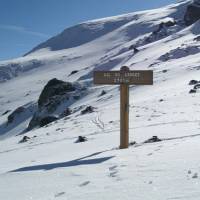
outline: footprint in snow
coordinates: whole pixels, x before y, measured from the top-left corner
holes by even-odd
[[[83,187],[89,184],[90,182],[91,181],[86,181],[82,183],[78,186],[80,187]]]
[[[111,177],[117,177],[117,175],[118,171],[113,171],[115,172],[112,172],[108,175]]]
[[[61,196],[65,194],[65,192],[60,192],[54,195],[55,199],[56,198]]]
[[[154,150],[156,151],[160,151],[162,149],[159,148],[157,149]]]
[[[110,167],[109,168],[109,172],[110,170],[109,177],[115,178],[116,177],[118,177],[118,172],[117,167],[119,166],[115,165]]]
[[[111,167],[109,167],[109,171],[113,171],[114,170],[119,166],[115,165]]]

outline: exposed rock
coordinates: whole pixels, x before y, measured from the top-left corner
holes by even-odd
[[[136,141],[133,141],[129,143],[129,146],[133,146],[133,145],[137,144]]]
[[[151,143],[163,141],[156,136],[153,136],[153,137],[145,141],[144,143]]]
[[[19,107],[11,113],[8,117],[8,124],[13,122],[18,116],[19,118],[19,115],[25,111],[25,108],[21,106],[22,107]]]
[[[188,92],[191,94],[198,92],[197,91],[193,89],[192,89]]]
[[[104,90],[102,90],[100,95],[98,96],[102,96],[106,94],[108,93]]]
[[[87,113],[91,113],[94,112],[94,107],[90,106],[88,106],[83,110],[81,112],[82,115]]]
[[[39,123],[40,127],[41,127],[45,126],[50,123],[55,121],[59,119],[58,118],[54,116],[47,116],[41,119],[40,120],[40,125]]]
[[[194,80],[190,80],[189,85],[194,85],[198,83],[200,81]]]
[[[22,140],[19,141],[19,143],[23,143],[26,142],[31,139],[30,137],[26,136],[25,135],[22,139]]]
[[[68,115],[72,114],[72,110],[70,108],[66,108],[60,116],[63,117],[70,116]]]
[[[78,136],[78,138],[75,143],[77,143],[86,142],[87,140],[88,139],[84,136]]]
[[[2,115],[2,116],[7,114],[12,111],[10,110],[5,111]]]
[[[69,92],[75,91],[75,88],[72,83],[68,82],[66,82],[59,80],[55,78],[51,80],[50,80],[44,88],[39,98],[38,102],[38,106],[40,107],[46,105],[51,102],[50,100],[55,97],[59,95],[63,95]]]
[[[194,38],[194,41],[200,41],[200,36],[196,36],[198,37]]]
[[[28,128],[27,126],[27,131],[29,131],[38,126],[39,126],[40,122],[40,120],[41,120],[39,116],[37,116],[37,113],[35,113],[32,118],[30,122],[29,123]]]
[[[168,18],[170,19],[163,19],[163,22],[160,23],[150,35],[147,36],[142,39],[141,39],[135,44],[138,46],[142,46],[149,43],[154,42],[163,38],[167,36],[171,35],[176,32],[176,31],[180,29],[180,25],[172,18]]]
[[[194,1],[194,2],[188,5],[184,18],[185,23],[186,25],[190,25],[194,23],[200,19],[200,2],[198,1]]]
[[[170,20],[172,21],[162,22],[158,25],[157,31],[156,29],[153,33],[156,34],[160,32],[161,31],[163,31],[161,30],[167,27],[170,27],[176,25],[176,21],[174,21]]]
[[[61,80],[55,78],[51,80],[50,80],[44,88],[39,98],[38,103],[38,109],[34,114],[33,118],[31,120],[27,129],[28,131],[36,127],[40,127],[48,124],[49,123],[58,119],[57,117],[55,118],[54,116],[58,116],[61,118],[69,115],[71,112],[68,108],[72,103],[81,98],[82,94],[83,96],[87,90],[86,89],[82,84],[76,83],[65,82]]]
[[[136,47],[135,45],[131,45],[129,48],[129,50],[133,50],[134,54],[138,53],[139,51]]]
[[[74,74],[78,73],[78,70],[74,70],[68,75],[70,76]]]
[[[194,87],[194,91],[195,90],[200,88],[200,82],[198,85],[197,83]]]
[[[196,46],[188,46],[184,45],[186,46],[182,46],[175,49],[173,49],[163,55],[158,58],[158,60],[165,61],[167,61],[173,59],[177,59],[185,57],[190,55],[194,55],[199,53],[200,52],[200,48]]]

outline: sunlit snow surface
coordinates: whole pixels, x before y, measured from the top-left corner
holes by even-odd
[[[200,195],[200,167],[199,163],[200,141],[200,114],[199,91],[195,94],[188,94],[193,87],[188,85],[189,81],[193,79],[200,80],[200,41],[194,40],[200,33],[200,23],[198,22],[188,27],[179,24],[169,28],[166,36],[158,38],[154,38],[149,43],[145,43],[144,39],[157,29],[159,24],[172,19],[179,20],[183,18],[186,6],[184,3],[178,3],[164,8],[97,20],[78,25],[75,30],[81,39],[74,47],[76,41],[72,41],[68,46],[58,45],[54,51],[50,50],[52,42],[43,44],[43,49],[39,48],[27,56],[13,60],[0,63],[0,179],[0,200],[24,200],[81,199],[88,200],[101,199],[166,200],[198,200]],[[7,110],[14,110],[21,105],[33,109],[44,86],[50,79],[55,77],[67,81],[78,81],[88,85],[88,94],[70,106],[73,110],[85,105],[91,105],[95,108],[95,112],[89,114],[81,115],[79,109],[68,118],[64,118],[45,127],[25,133],[32,139],[25,143],[18,143],[24,135],[19,135],[27,126],[31,118],[31,113],[27,112],[15,124],[7,125],[7,117],[10,113],[1,116]],[[154,86],[130,86],[130,140],[138,143],[126,150],[119,150],[119,88],[115,86],[93,86],[92,81],[92,70],[113,70],[119,69],[122,65],[126,65],[133,69],[154,69]],[[155,135],[164,140],[162,142],[147,144],[143,142]],[[79,135],[86,136],[89,141],[82,143],[75,143]],[[80,37],[83,27],[91,34],[89,38]],[[129,47],[137,43],[139,51],[135,56]],[[55,41],[61,41],[63,36],[58,35]],[[74,70],[80,70],[76,74],[68,76]],[[103,90],[107,91],[107,95],[99,96]]]

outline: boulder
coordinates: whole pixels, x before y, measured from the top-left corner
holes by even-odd
[[[54,78],[49,81],[45,86],[40,95],[38,101],[38,109],[34,114],[28,126],[27,131],[31,130],[36,127],[41,127],[46,125],[58,119],[58,118],[54,116],[57,116],[60,118],[70,115],[72,112],[68,107],[75,101],[81,98],[81,97],[86,91],[85,87],[81,84],[77,83],[65,82],[61,80]]]
[[[64,117],[68,116],[72,114],[72,110],[70,108],[66,108],[60,116],[60,117]]]
[[[83,110],[81,112],[82,115],[85,114],[94,112],[94,107],[90,106],[88,106]]]
[[[145,141],[144,143],[151,143],[163,141],[156,136],[153,136],[153,137]]]
[[[99,96],[99,97],[104,95],[108,93],[104,90],[102,90]]]
[[[200,88],[200,83],[196,84],[195,83],[194,90],[195,90]]]
[[[40,119],[40,125],[39,123],[40,127],[46,126],[46,125],[55,121],[59,119],[58,118],[54,116],[47,116],[45,117]]]
[[[70,76],[74,74],[78,73],[78,70],[74,70],[70,73],[69,77]]]
[[[198,36],[194,38],[194,42],[195,41],[199,42],[200,40],[200,36]]]
[[[191,89],[189,92],[189,94],[192,94],[198,92],[194,89]]]
[[[200,81],[194,80],[190,80],[189,85],[194,85],[198,83]]]
[[[38,102],[38,106],[41,107],[48,104],[53,97],[66,94],[68,92],[76,91],[75,90],[75,88],[72,83],[68,82],[65,82],[61,80],[55,78],[51,80],[50,80],[44,88],[39,98]]]
[[[77,143],[86,142],[87,140],[88,139],[84,136],[78,136],[78,138],[75,143]]]
[[[24,136],[19,142],[19,143],[23,143],[26,142],[31,139],[30,137],[26,136]]]
[[[11,110],[7,110],[1,115],[3,116],[9,113]]]

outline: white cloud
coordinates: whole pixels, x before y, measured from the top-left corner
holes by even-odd
[[[42,33],[29,30],[27,28],[19,26],[11,25],[0,25],[0,29],[2,30],[6,30],[13,31],[21,33],[30,35],[44,38],[48,38],[49,36],[49,35]]]

